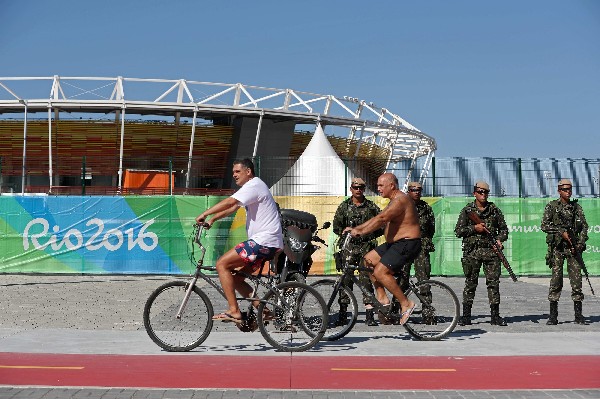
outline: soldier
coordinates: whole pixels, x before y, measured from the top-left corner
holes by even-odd
[[[357,226],[365,222],[380,213],[380,208],[373,202],[365,198],[364,193],[367,184],[360,178],[353,178],[350,185],[351,197],[343,201],[338,207],[335,214],[333,222],[333,230],[336,235],[341,236],[345,228]],[[353,239],[350,244],[350,249],[352,256],[351,263],[358,264],[364,266],[363,256],[377,246],[376,238],[383,234],[383,228],[370,234]],[[339,315],[337,325],[345,325],[347,322],[347,307],[349,303],[349,298],[345,295],[340,295],[339,301],[340,305]],[[376,326],[372,304],[368,303],[368,299],[363,294],[363,301],[366,311],[366,324],[370,326]],[[368,273],[360,271],[359,276],[360,281],[370,288],[371,293],[373,293],[373,288]],[[351,289],[353,288],[353,282],[347,277],[343,283]],[[338,240],[338,246],[342,246],[342,240]]]
[[[429,280],[431,273],[430,252],[436,251],[432,239],[435,232],[435,217],[432,208],[425,201],[421,200],[422,186],[420,182],[408,182],[408,195],[414,202],[416,206],[418,214],[421,233],[421,251],[414,261],[415,271],[415,275],[418,281]],[[398,283],[403,290],[406,290],[412,264],[409,264],[403,271],[401,276],[397,278]],[[424,314],[425,323],[430,325],[436,323],[433,313]],[[393,301],[393,310],[396,314],[399,310],[399,305],[397,301]],[[423,295],[430,296],[431,292],[422,292]],[[380,320],[385,324],[387,324],[386,320]]]
[[[500,298],[499,289],[501,269],[500,260],[492,248],[490,242],[485,236],[486,228],[497,237],[499,249],[503,248],[502,242],[508,238],[508,229],[502,211],[492,202],[488,201],[489,185],[485,182],[479,181],[475,183],[473,195],[476,199],[461,210],[455,229],[456,236],[462,238],[462,244],[463,256],[461,260],[465,279],[465,286],[463,292],[463,314],[460,320],[460,325],[471,325],[471,310],[478,282],[478,278],[481,266],[483,263],[491,312],[491,325],[506,326],[506,321],[500,316],[499,311]],[[468,216],[468,212],[475,212],[483,223],[475,224]]]
[[[571,200],[572,190],[572,182],[567,179],[563,179],[558,182],[558,189],[559,199],[553,200],[546,205],[540,228],[547,234],[546,241],[548,245],[548,252],[546,258],[546,262],[552,271],[548,299],[550,303],[550,316],[546,325],[558,325],[558,303],[563,285],[563,265],[566,258],[569,279],[572,290],[571,297],[574,302],[575,324],[588,324],[582,314],[582,303],[584,296],[582,289],[582,278],[581,267],[574,257],[574,251],[581,252],[585,250],[588,237],[588,226],[581,206],[575,200]]]

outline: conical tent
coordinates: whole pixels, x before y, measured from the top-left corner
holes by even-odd
[[[329,142],[320,124],[317,124],[314,135],[305,150],[297,161],[279,181],[271,187],[272,194],[277,196],[298,195],[326,196],[331,195],[346,195],[351,180],[354,176],[337,154]]]

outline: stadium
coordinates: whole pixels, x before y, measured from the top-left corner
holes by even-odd
[[[3,139],[2,192],[66,194],[205,194],[232,189],[229,168],[231,160],[242,157],[264,158],[261,176],[270,186],[280,178],[303,152],[312,136],[301,129],[313,131],[317,123],[330,132],[329,140],[339,157],[354,160],[352,168],[363,172],[370,183],[381,173],[397,163],[435,154],[435,141],[389,110],[357,98],[301,92],[293,89],[276,89],[237,84],[225,84],[178,80],[122,78],[73,78],[55,76],[51,78],[0,78],[0,111],[4,117],[0,129]],[[10,119],[10,115],[18,115],[18,119]]]
[[[190,269],[185,239],[196,214],[235,190],[231,177],[231,161],[247,156],[255,160],[258,175],[270,186],[280,206],[314,213],[320,222],[331,220],[337,206],[347,194],[348,180],[357,175],[365,179],[380,208],[386,203],[375,196],[376,179],[383,171],[393,171],[404,185],[412,179],[423,182],[425,199],[436,213],[436,252],[432,255],[433,275],[460,275],[460,241],[452,234],[458,210],[469,200],[473,180],[484,179],[491,184],[493,199],[504,211],[511,231],[505,252],[518,275],[548,275],[544,262],[545,234],[538,227],[547,198],[556,195],[555,185],[559,178],[571,178],[590,224],[589,273],[600,274],[600,228],[598,196],[600,192],[600,160],[522,159],[435,159],[436,140],[382,105],[358,98],[236,84],[202,82],[189,80],[52,76],[54,77],[0,78],[0,249],[3,255],[0,272],[129,273],[187,273]],[[215,243],[206,256],[213,260],[244,236],[243,216],[240,212],[210,232]],[[318,251],[312,272],[320,275],[334,272],[331,256],[336,236],[328,232],[328,246]]]

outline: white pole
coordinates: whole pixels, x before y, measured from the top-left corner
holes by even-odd
[[[49,135],[49,193],[53,192],[52,191],[53,181],[52,155],[52,130],[51,126],[52,122],[52,111],[51,104],[49,104],[48,109],[48,113]]]
[[[193,117],[191,136],[189,149],[188,160],[186,178],[186,183],[185,185],[186,193],[189,188],[190,174],[192,158],[193,151],[193,147],[195,136],[196,121],[197,115],[197,110],[194,110]]]
[[[19,100],[24,106],[24,113],[25,111],[24,117],[23,140],[23,146],[22,169],[22,189],[21,194],[24,195],[25,191],[26,168],[26,164],[27,130],[27,126],[28,106],[26,100]]]
[[[121,115],[121,124],[120,147],[119,159],[118,180],[118,193],[121,194],[122,184],[122,177],[123,169],[122,171],[123,157],[124,135],[124,131],[125,109],[125,105],[123,105]]]
[[[256,137],[254,145],[253,155],[253,159],[256,157],[259,140],[260,136],[263,118],[264,114],[264,110],[262,110],[260,115],[257,130]]]

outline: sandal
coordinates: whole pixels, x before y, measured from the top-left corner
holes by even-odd
[[[228,313],[224,312],[213,316],[211,320],[226,322],[233,322],[239,324],[243,322],[243,321],[242,317],[235,317]]]
[[[416,304],[412,304],[414,305],[407,310],[401,313],[399,325],[403,325],[407,322],[414,310],[416,306]]]

